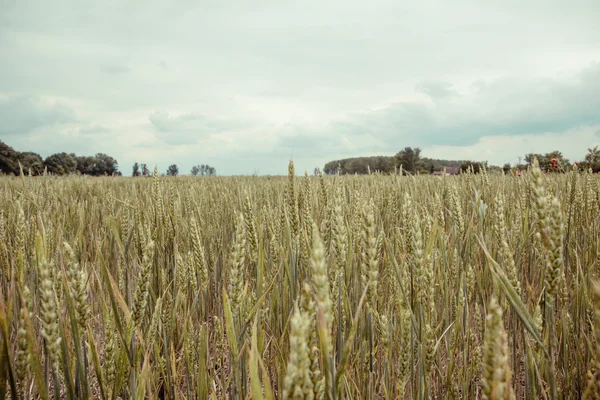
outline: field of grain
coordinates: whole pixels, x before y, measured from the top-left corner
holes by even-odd
[[[0,178],[0,398],[201,399],[423,399],[598,398],[600,347],[600,292],[595,285],[600,259],[600,186],[598,176],[586,173],[543,174],[535,167],[518,177],[483,173],[454,176],[297,176],[290,161],[288,177],[162,177],[138,178],[41,177]]]

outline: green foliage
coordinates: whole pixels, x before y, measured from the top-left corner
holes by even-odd
[[[64,152],[60,153],[56,153],[49,156],[45,159],[44,164],[48,171],[50,173],[58,175],[65,175],[75,173],[77,170],[77,159],[74,153],[68,154]]]
[[[431,174],[435,171],[440,171],[447,167],[459,167],[465,161],[422,158],[420,156],[421,149],[413,149],[408,147],[391,157],[385,156],[357,157],[337,160],[326,163],[323,170],[324,174],[330,175],[338,173],[343,174],[366,174],[376,172],[387,174],[392,174],[399,171],[401,165],[404,173],[409,172],[418,172],[421,174]]]
[[[403,170],[415,174],[419,168],[420,170],[424,165],[424,161],[420,158],[421,150],[422,149],[418,148],[405,147],[402,151],[398,152],[395,157],[396,159],[396,165],[399,169],[401,166]]]
[[[541,170],[545,172],[549,172],[553,173],[558,172],[564,172],[570,170],[570,161],[563,156],[562,152],[556,150],[548,153],[542,154],[529,153],[525,157],[525,161],[529,167],[533,165],[534,158],[537,158]]]
[[[28,173],[29,170],[34,175],[38,175],[43,173],[44,167],[44,163],[42,158],[39,154],[32,152],[21,152],[18,154],[18,158],[22,166],[24,173]]]
[[[597,145],[592,148],[588,148],[588,153],[587,153],[583,162],[579,163],[579,167],[584,170],[591,169],[595,173],[600,172],[600,151]]]
[[[179,170],[177,165],[175,164],[171,164],[168,168],[166,174],[170,176],[176,176],[179,174]]]
[[[78,156],[76,157],[77,165],[77,170],[80,174],[85,175],[91,175],[93,171],[94,168],[95,158],[90,156]]]
[[[96,176],[120,174],[118,170],[118,163],[114,158],[102,153],[98,153],[94,156],[78,156],[72,153],[67,153],[63,152],[50,155],[44,161],[39,154],[32,152],[20,152],[16,151],[11,147],[0,141],[0,172],[6,174],[20,175],[20,162],[22,169],[25,174],[39,175],[43,173],[45,168],[50,173],[58,175],[66,175],[75,173]]]
[[[101,175],[112,175],[118,173],[118,163],[114,158],[103,153],[97,153],[94,158],[94,162],[91,174],[90,175],[100,176]]]
[[[0,141],[0,170],[5,174],[17,174],[18,169],[18,165],[16,162],[18,154],[13,148],[4,143]]]
[[[0,173],[19,175],[20,171],[19,163],[20,161],[24,173],[28,173],[30,170],[33,175],[37,175],[42,173],[44,168],[43,160],[39,154],[31,152],[20,152],[16,151],[11,147],[0,141]]]
[[[368,174],[369,172],[374,172],[378,171],[384,173],[389,173],[394,171],[394,162],[393,157],[379,156],[373,157],[358,157],[332,161],[325,164],[324,169],[324,174],[335,174],[339,171],[340,174]]]
[[[190,170],[191,175],[196,176],[200,175],[201,176],[215,176],[216,174],[216,169],[206,164],[202,164],[200,165],[196,165],[192,167],[191,172]]]
[[[476,174],[480,173],[483,169],[485,166],[486,170],[488,167],[487,162],[482,162],[468,161],[461,164],[460,169],[461,173],[465,173],[469,171]]]

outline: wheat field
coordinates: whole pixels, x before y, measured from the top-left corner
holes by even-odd
[[[484,173],[437,177],[370,174],[363,176],[298,176],[291,161],[287,177],[158,177],[157,169],[151,178],[27,177],[0,177],[0,398],[130,399],[426,399],[599,398],[600,290],[596,285],[600,259],[600,182],[597,175],[573,170],[560,174],[543,174],[536,165],[521,176]]]

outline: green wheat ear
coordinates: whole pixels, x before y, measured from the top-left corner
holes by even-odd
[[[290,348],[285,377],[283,381],[283,399],[314,399],[314,386],[311,377],[311,363],[309,354],[308,335],[308,331],[310,328],[310,321],[307,315],[301,312],[296,305],[290,323],[290,327],[289,344]]]
[[[492,296],[489,304],[487,317],[486,316],[482,366],[483,374],[482,382],[483,394],[483,399],[514,399],[514,394],[511,381],[512,377],[512,373],[508,364],[508,342],[503,320],[503,313],[495,296]]]

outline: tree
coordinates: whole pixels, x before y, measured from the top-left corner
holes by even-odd
[[[600,163],[600,151],[598,147],[599,146],[596,146],[592,148],[588,148],[588,152],[585,157],[585,161],[593,164]]]
[[[379,172],[385,174],[389,174],[398,173],[401,164],[405,173],[408,166],[399,162],[399,155],[404,156],[404,150],[393,156],[381,156],[359,157],[330,161],[325,164],[323,169],[323,173],[328,175],[340,173],[341,174],[367,174],[369,167],[372,172]],[[420,149],[418,149],[418,157],[415,172],[428,173],[433,173],[433,171],[440,171],[447,167],[458,168],[466,161],[460,160],[447,160],[426,158],[420,156]]]
[[[96,162],[95,157],[89,156],[76,156],[77,167],[76,167],[78,172],[83,175],[94,175],[93,171],[95,162]]]
[[[540,163],[543,156],[541,154],[529,153],[525,155],[525,162],[528,166],[532,166],[535,158],[537,158]]]
[[[566,171],[570,169],[570,161],[563,156],[562,152],[556,150],[551,152],[543,154],[530,153],[525,156],[525,161],[528,166],[532,166],[534,158],[537,158],[540,166],[540,169],[546,172],[562,172]]]
[[[65,175],[75,173],[77,170],[77,162],[75,154],[68,154],[64,152],[56,153],[49,156],[44,160],[44,165],[48,170],[48,172],[59,175]]]
[[[584,161],[579,164],[580,168],[585,170],[592,169],[592,172],[600,172],[600,151],[597,145],[592,148],[588,148],[588,152],[585,156]]]
[[[420,157],[421,149],[417,148],[405,147],[404,149],[396,154],[396,165],[398,168],[402,165],[403,170],[414,174],[418,168],[422,166],[422,162]]]
[[[92,174],[97,176],[104,175],[112,175],[118,173],[118,163],[114,158],[107,155],[103,153],[97,153],[95,156],[94,165],[92,170]]]
[[[75,173],[79,173],[83,175],[107,175],[119,174],[117,161],[114,158],[100,152],[94,156],[78,156],[72,152],[68,154],[64,152],[52,154],[44,160],[39,154],[32,152],[20,152],[16,151],[4,143],[0,141],[0,172],[8,174],[20,174],[20,163],[24,173],[42,174],[45,168],[51,173],[61,175]]]
[[[22,164],[23,172],[26,174],[30,173],[34,175],[38,175],[42,173],[44,168],[43,158],[38,154],[33,152],[18,152],[18,161]]]
[[[140,168],[138,162],[135,162],[132,168],[132,175],[133,177],[137,177],[140,176]]]
[[[200,175],[201,176],[211,176],[216,175],[216,169],[206,164],[202,164],[200,165],[195,165],[191,170],[191,174],[194,176]]]
[[[502,168],[503,172],[506,174],[510,173],[511,167],[510,163],[505,163]]]
[[[177,176],[179,172],[179,170],[176,164],[173,164],[168,167],[166,174],[170,176]]]
[[[142,176],[149,176],[150,174],[150,172],[147,166],[147,164],[143,163],[141,164],[142,172]]]
[[[476,162],[471,161],[463,163],[460,167],[460,169],[461,173],[465,173],[469,171],[470,169],[473,173],[477,174],[479,173],[483,170],[484,166],[487,170],[487,161],[485,162]]]
[[[337,174],[339,169],[339,174],[368,174],[369,169],[373,172],[389,173],[393,171],[394,165],[394,158],[385,156],[376,156],[374,157],[358,157],[332,161],[325,164],[323,171],[326,174]]]
[[[13,174],[17,175],[19,172],[18,162],[17,161],[18,157],[18,153],[11,147],[4,143],[0,141],[0,172],[7,174]]]

